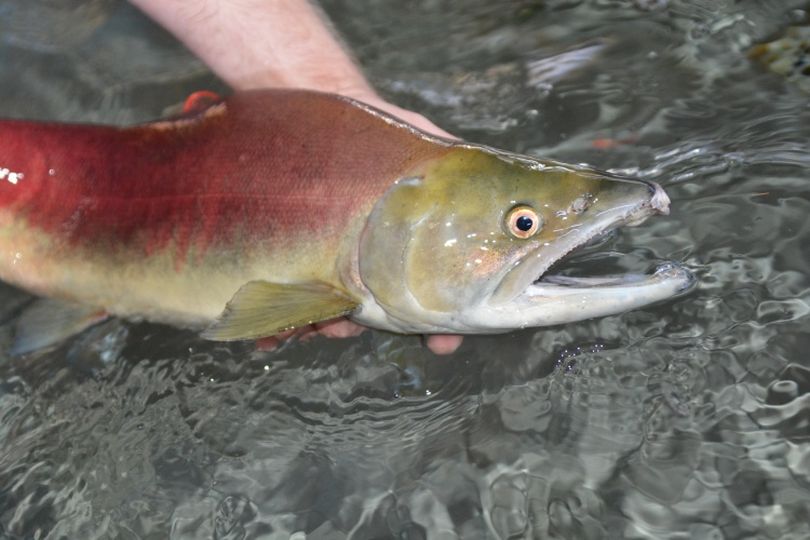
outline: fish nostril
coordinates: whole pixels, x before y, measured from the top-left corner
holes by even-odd
[[[569,211],[575,214],[580,214],[586,211],[591,205],[594,201],[594,196],[589,193],[585,193],[574,200],[571,204]]]

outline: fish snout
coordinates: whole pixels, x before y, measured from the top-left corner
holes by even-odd
[[[670,198],[659,184],[654,182],[646,182],[651,191],[650,206],[658,213],[664,215],[669,215],[670,211]]]

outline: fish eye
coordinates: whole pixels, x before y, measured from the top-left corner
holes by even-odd
[[[529,238],[538,232],[542,226],[542,218],[531,206],[521,205],[515,207],[508,212],[506,217],[505,224],[507,231],[513,236],[520,239],[525,239]]]

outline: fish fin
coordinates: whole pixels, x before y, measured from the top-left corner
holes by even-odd
[[[194,115],[202,112],[222,101],[221,96],[211,91],[203,90],[192,93],[188,96],[183,104],[182,113],[184,115]]]
[[[163,122],[172,122],[192,120],[204,114],[209,109],[223,102],[223,98],[220,95],[210,91],[203,90],[192,93],[186,98],[184,102],[171,105],[163,110],[162,119]],[[161,123],[159,121],[152,123]]]
[[[202,333],[202,337],[217,341],[230,341],[262,338],[274,335],[286,330],[346,315],[355,309],[359,303],[344,292],[324,283],[316,282],[293,284],[282,284],[263,281],[251,281],[240,288],[229,302],[216,322]]]
[[[13,340],[10,352],[13,357],[52,347],[72,336],[109,317],[107,313],[97,308],[67,301],[43,298],[36,300],[24,310],[15,323]]]

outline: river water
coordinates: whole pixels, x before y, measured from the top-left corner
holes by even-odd
[[[435,357],[417,339],[374,332],[346,340],[315,339],[270,352],[204,342],[188,331],[113,320],[89,330],[53,352],[21,360],[5,354],[15,314],[30,297],[6,285],[0,292],[0,538],[432,539],[545,538],[592,539],[798,539],[810,537],[810,160],[810,117],[806,49],[785,52],[789,73],[768,70],[747,55],[753,44],[777,39],[807,18],[807,2],[706,0],[323,0],[323,5],[378,88],[391,100],[421,112],[458,136],[511,150],[614,170],[664,184],[673,201],[672,214],[611,236],[576,266],[646,268],[663,259],[680,260],[696,272],[700,283],[690,295],[648,309],[562,327],[469,338],[453,356]],[[200,88],[224,90],[203,65],[128,5],[112,0],[0,0],[0,114],[5,116],[124,124],[154,118]]]

